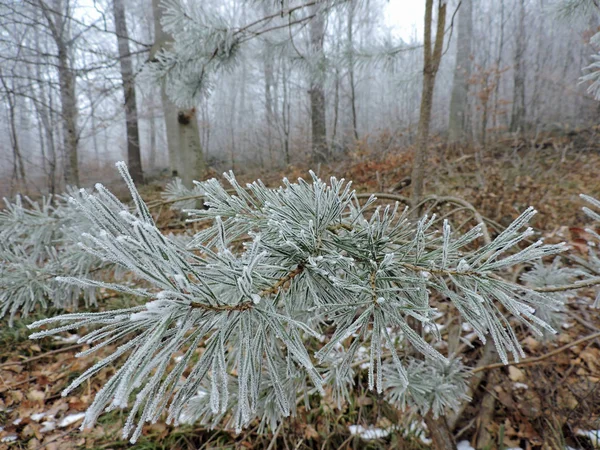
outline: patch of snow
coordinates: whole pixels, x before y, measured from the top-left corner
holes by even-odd
[[[462,329],[463,331],[468,333],[473,331],[473,330],[472,326],[468,323],[464,322],[463,324],[462,322]]]
[[[54,336],[54,340],[59,341],[65,343],[76,343],[80,338],[80,336],[76,334],[66,337],[58,336]]]
[[[14,426],[15,425],[19,425],[22,421],[22,418],[18,418],[12,422]]]
[[[74,413],[76,414],[72,414],[68,415],[61,420],[58,425],[60,427],[66,427],[72,424],[77,422],[85,417],[85,413]]]
[[[516,382],[512,384],[515,389],[528,389],[528,385],[523,383],[518,382]]]
[[[562,324],[562,328],[567,329],[568,329],[574,326],[574,323],[567,323],[569,322]]]
[[[363,346],[361,346],[356,353],[355,359],[358,361],[362,360],[366,358],[367,358],[368,354],[367,348]],[[365,363],[360,364],[360,369],[365,369],[369,367],[371,363]]]
[[[598,430],[588,430],[590,431],[578,430],[576,433],[577,435],[589,438],[594,448],[600,448],[600,429]]]
[[[183,360],[183,355],[179,355],[181,356],[176,356],[174,359],[175,362],[178,363]]]
[[[30,416],[31,420],[36,421],[34,422],[38,422],[47,414],[43,412],[41,413],[37,413],[33,414]]]
[[[383,429],[370,426],[366,428],[360,425],[349,425],[348,428],[352,435],[359,435],[362,439],[367,440],[371,440],[378,439],[386,437],[390,434],[391,430],[389,429]]]
[[[464,440],[457,443],[457,450],[475,450],[475,448],[473,448],[467,440]]]
[[[471,332],[465,336],[465,339],[470,342],[476,340],[478,338],[478,334],[475,332]]]
[[[0,442],[6,442],[4,443],[13,442],[17,440],[17,436],[15,435],[8,435],[4,437],[0,440]]]
[[[43,433],[55,430],[56,428],[56,423],[52,421],[44,421],[46,422],[42,422],[43,427],[39,430],[42,434]]]

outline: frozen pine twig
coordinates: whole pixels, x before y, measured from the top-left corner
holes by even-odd
[[[530,263],[561,251],[564,245],[524,244],[533,231],[526,226],[536,211],[528,209],[492,241],[482,242],[480,225],[464,233],[455,233],[447,220],[436,230],[434,217],[425,217],[415,222],[397,205],[376,208],[371,215],[364,214],[376,198],[361,206],[350,184],[332,177],[327,184],[311,173],[311,180],[287,181],[277,189],[267,188],[260,180],[242,187],[231,172],[225,175],[233,191],[227,191],[214,179],[198,184],[208,209],[189,211],[191,221],[209,221],[209,227],[196,234],[188,245],[162,235],[122,163],[117,164],[130,190],[135,208],[132,212],[100,184],[95,193],[82,192],[71,200],[97,231],[84,236],[87,251],[140,277],[151,287],[143,290],[119,283],[102,283],[82,277],[64,278],[65,283],[87,286],[100,286],[147,298],[145,305],[106,312],[69,314],[37,321],[32,327],[56,325],[31,336],[42,337],[85,326],[90,330],[78,342],[92,344],[86,355],[113,343],[118,347],[72,382],[65,395],[110,364],[117,364],[118,369],[97,394],[81,426],[90,427],[104,410],[129,407],[129,417],[123,433],[135,442],[145,422],[157,422],[166,411],[168,423],[200,420],[213,426],[221,423],[239,430],[256,418],[274,429],[284,417],[295,414],[298,395],[312,391],[319,393],[327,383],[338,400],[347,396],[353,382],[354,362],[366,357],[369,385],[399,407],[411,406],[423,414],[441,415],[465,398],[467,372],[457,359],[445,357],[431,345],[431,339],[442,339],[435,326],[427,339],[412,328],[413,321],[431,326],[437,311],[431,305],[432,292],[447,299],[483,341],[492,340],[503,363],[524,355],[507,315],[538,333],[554,331],[534,313],[538,307],[560,308],[562,301],[505,280],[500,275],[517,264]],[[423,357],[407,357],[410,347]],[[240,251],[230,243],[244,241]]]

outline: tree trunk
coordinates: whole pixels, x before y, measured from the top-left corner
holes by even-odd
[[[446,0],[438,0],[438,20],[434,47],[432,47],[433,0],[426,0],[424,33],[423,88],[418,129],[416,150],[412,173],[412,183],[413,189],[411,199],[415,215],[420,215],[420,208],[418,204],[423,197],[424,171],[427,160],[427,153],[435,80],[442,55],[446,14]],[[431,435],[436,450],[457,450],[454,440],[444,417],[436,419],[430,413],[425,416],[425,420]]]
[[[125,104],[126,129],[127,143],[127,158],[129,170],[134,182],[140,184],[144,182],[142,169],[140,149],[140,144],[136,98],[133,68],[129,46],[129,39],[126,21],[124,0],[113,0],[113,11],[116,31]]]
[[[199,180],[203,177],[206,167],[201,146],[195,108],[189,109],[179,109],[166,95],[164,86],[162,86],[161,92],[167,135],[167,142],[170,168],[173,176],[179,176],[187,187],[192,187],[192,180]],[[160,4],[162,0],[152,0],[152,4],[154,16],[155,42],[150,53],[150,60],[154,59],[157,52],[171,45],[172,39],[162,28],[161,21],[164,11]]]
[[[272,92],[273,84],[273,63],[271,55],[266,54],[264,64],[265,92],[266,121],[267,133],[267,144],[270,162],[270,166],[274,167],[273,148],[273,120],[274,116],[273,107],[273,97]]]
[[[8,87],[5,79],[0,69],[0,80],[6,93],[6,97],[8,104],[8,110],[10,126],[10,139],[13,151],[13,177],[17,183],[17,191],[25,190],[26,184],[25,169],[19,143],[19,139],[17,131],[15,109],[15,100],[13,87]]]
[[[359,137],[357,123],[356,98],[355,79],[355,75],[354,71],[355,67],[353,54],[354,48],[353,44],[354,22],[354,0],[350,0],[350,4],[348,8],[348,28],[347,32],[348,44],[348,63],[350,91],[350,97],[352,118],[353,134],[355,140],[358,141]]]
[[[64,150],[65,157],[64,178],[68,185],[79,185],[78,154],[78,142],[79,138],[78,125],[78,109],[76,91],[76,80],[74,71],[71,67],[69,59],[70,32],[69,15],[70,6],[68,0],[53,0],[52,7],[48,7],[43,0],[37,0],[42,13],[48,25],[49,30],[58,52],[58,60],[57,65],[59,81],[59,92],[60,92]]]
[[[63,137],[65,157],[64,179],[67,185],[79,186],[78,155],[78,143],[79,139],[77,123],[78,115],[78,109],[76,93],[75,76],[71,69],[67,54],[68,50],[62,41],[58,41],[58,56],[59,64],[58,68],[60,92],[63,129]]]
[[[468,135],[468,97],[469,81],[471,74],[471,46],[473,25],[472,20],[472,0],[462,0],[458,16],[457,52],[450,106],[449,123],[449,134],[448,139],[450,143],[464,142]]]
[[[323,51],[325,32],[325,17],[318,4],[311,6],[310,12],[316,16],[310,22],[311,63],[310,98],[312,136],[312,159],[313,163],[319,163],[327,161],[329,154],[327,142],[326,123],[326,108],[324,88],[324,65]]]
[[[156,127],[155,108],[152,108],[150,116],[149,127],[149,140],[150,144],[149,163],[149,168],[152,170],[156,168]]]
[[[287,65],[284,60],[282,67],[282,107],[281,111],[282,119],[282,126],[281,126],[283,137],[283,152],[285,164],[288,165],[291,163],[290,152],[290,137],[291,127],[290,123],[291,119],[291,102],[289,96],[289,74]]]
[[[442,0],[438,0],[438,19],[435,44],[432,48],[433,0],[426,0],[424,43],[423,93],[422,93],[415,156],[412,171],[412,190],[411,201],[414,208],[421,201],[424,189],[424,172],[427,159],[427,155],[433,98],[436,77],[442,55],[446,14],[446,3]],[[415,208],[415,215],[419,213],[419,208]]]
[[[495,75],[496,79],[495,83],[494,102],[494,128],[498,129],[498,121],[500,97],[500,84],[502,72],[501,68],[502,62],[502,55],[504,47],[505,14],[505,5],[504,0],[500,0],[500,34],[498,46],[498,52],[496,60],[496,71]]]
[[[424,419],[428,429],[435,448],[437,450],[456,450],[456,444],[444,417],[434,418],[433,414],[429,412]]]
[[[200,144],[198,123],[195,108],[188,110],[180,110],[178,113],[178,127],[179,135],[178,140],[181,147],[180,159],[181,168],[179,171],[182,182],[189,187],[193,186],[193,181],[201,179],[206,170],[203,152]]]
[[[525,0],[519,0],[517,33],[515,37],[516,41],[514,68],[514,89],[512,110],[510,128],[510,132],[523,131],[526,112],[525,105],[525,69],[523,56],[525,52]]]

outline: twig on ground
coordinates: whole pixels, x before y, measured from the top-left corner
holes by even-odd
[[[511,366],[518,366],[534,364],[549,358],[570,348],[585,342],[596,338],[600,338],[600,332],[597,332],[581,338],[538,357],[527,358],[520,361],[514,361],[507,364],[501,363],[496,363],[478,367],[472,370],[472,373],[476,373],[493,369]]]
[[[45,358],[52,355],[68,351],[82,347],[84,343],[76,344],[71,346],[50,351],[40,355],[30,358],[19,361],[11,362],[0,364],[0,369],[4,367],[27,364],[35,361],[41,359]]]

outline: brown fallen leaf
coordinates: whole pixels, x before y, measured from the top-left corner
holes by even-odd
[[[521,382],[526,380],[526,378],[524,372],[518,368],[514,366],[509,366],[508,369],[509,373],[509,377],[512,381],[517,382]]]
[[[33,401],[43,401],[45,398],[45,392],[38,390],[33,389],[35,390],[28,391],[27,398]]]

